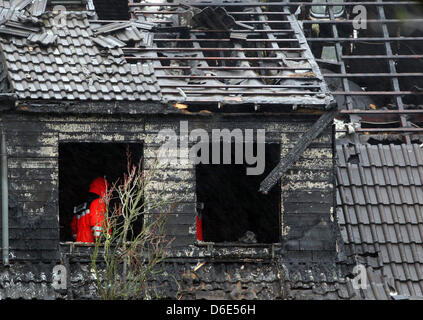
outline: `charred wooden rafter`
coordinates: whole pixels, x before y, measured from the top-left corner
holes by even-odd
[[[267,194],[273,186],[277,184],[278,182],[289,168],[299,159],[302,154],[312,142],[333,120],[337,114],[337,110],[332,106],[333,108],[322,115],[313,125],[298,141],[294,147],[280,162],[262,182],[260,185],[259,193],[260,192]]]

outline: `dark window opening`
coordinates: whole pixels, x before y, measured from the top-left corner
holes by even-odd
[[[246,175],[247,164],[244,156],[244,164],[235,164],[235,143],[231,143],[232,155],[231,164],[211,164],[211,150],[210,154],[210,164],[200,164],[196,166],[196,183],[197,201],[202,204],[203,209],[198,209],[203,219],[203,241],[210,242],[233,242],[258,243],[276,243],[280,241],[280,184],[276,185],[266,196],[258,191],[261,182],[280,161],[280,144],[274,143],[265,143],[265,169],[262,175]],[[257,144],[254,143],[254,155],[257,155]]]
[[[60,234],[60,241],[73,241],[71,229],[71,225],[74,207],[86,201],[89,194],[89,186],[93,179],[97,177],[105,177],[110,184],[123,177],[127,170],[127,150],[129,150],[132,160],[132,164],[138,165],[142,155],[142,145],[133,143],[61,143],[59,146],[59,212]],[[133,232],[136,236],[141,231],[142,225],[142,217],[133,224]]]
[[[130,18],[129,8],[128,4],[128,0],[93,0],[95,10],[98,16],[99,20],[129,20]]]

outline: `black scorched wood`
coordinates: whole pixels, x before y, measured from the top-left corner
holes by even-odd
[[[265,194],[267,194],[270,190],[279,180],[290,167],[299,159],[301,155],[305,150],[312,142],[331,122],[335,117],[337,113],[336,108],[330,110],[326,112],[315,122],[310,130],[299,140],[291,151],[280,162],[262,182],[260,185],[259,191]]]

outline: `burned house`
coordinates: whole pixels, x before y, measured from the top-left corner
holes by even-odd
[[[336,168],[336,142],[333,121],[339,106],[345,114],[354,109],[354,93],[331,90],[329,76],[321,71],[322,67],[339,68],[345,74],[345,65],[316,55],[324,46],[312,46],[298,4],[239,2],[148,3],[120,1],[112,9],[107,1],[1,1],[0,50],[1,54],[2,206],[2,263],[0,271],[0,298],[87,299],[95,297],[95,288],[89,265],[90,247],[72,241],[69,230],[73,206],[80,201],[90,180],[96,176],[106,175],[111,181],[120,177],[126,166],[125,151],[128,147],[137,159],[143,159],[143,170],[149,171],[166,140],[162,132],[175,132],[177,139],[177,154],[181,157],[181,145],[195,146],[200,132],[210,137],[209,144],[213,151],[214,133],[233,151],[240,144],[253,150],[253,162],[244,154],[241,160],[234,155],[226,162],[212,156],[204,163],[177,161],[160,164],[148,195],[178,199],[166,226],[166,234],[174,240],[163,265],[165,272],[151,281],[162,298],[209,299],[389,299],[392,292],[413,297],[422,294],[416,288],[404,293],[386,272],[380,272],[379,242],[374,239],[350,237],[366,228],[379,229],[373,219],[362,223],[360,204],[370,211],[367,197],[351,200],[349,191],[356,193],[357,184],[343,178],[351,173],[350,159],[357,159],[363,165],[363,153],[346,152]],[[353,269],[360,254],[368,260],[364,265],[370,284],[367,290],[353,288]],[[54,290],[51,285],[53,267],[63,264],[68,272],[66,290]],[[197,240],[196,217],[203,216],[203,241]],[[335,53],[342,59],[342,47],[336,42]],[[415,162],[402,162],[407,165],[422,164],[417,152]],[[418,208],[414,206],[416,223],[421,221]],[[235,131],[245,140],[232,141]],[[381,262],[384,266],[402,262],[394,260]],[[261,164],[258,156],[260,147],[265,156]],[[350,122],[337,118],[346,129]],[[342,80],[345,90],[349,90],[349,83]],[[393,271],[398,282],[404,278]],[[357,211],[353,221],[351,207]],[[335,19],[331,8],[329,19]],[[257,171],[247,176],[248,169]],[[354,139],[348,134],[342,139]]]

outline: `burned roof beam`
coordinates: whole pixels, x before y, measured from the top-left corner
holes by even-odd
[[[303,30],[295,16],[291,14],[287,16],[287,20],[288,19],[297,39],[299,40],[299,44],[301,48],[305,49],[302,54],[307,60],[312,69],[315,76],[317,78],[320,80],[321,92],[325,94],[327,98],[330,96],[330,92],[329,88],[324,79],[321,73],[320,68],[317,63],[314,56],[311,51],[307,41],[304,34]],[[288,58],[285,58],[285,62],[289,61]],[[283,10],[287,10],[286,8]]]
[[[306,80],[311,80],[316,79],[315,77],[305,76],[250,76],[203,76],[181,75],[167,75],[165,76],[157,76],[157,78],[168,79],[207,79],[240,79],[244,80],[245,79],[294,79],[299,80],[297,79]],[[305,86],[302,84],[298,85],[294,87],[300,87]],[[321,87],[320,86],[314,86],[312,87],[319,88]],[[275,87],[279,87],[276,84]],[[263,86],[266,87],[270,87],[268,86]]]
[[[222,67],[217,66],[215,67],[199,67],[196,69],[203,70],[255,70],[261,70],[259,69],[268,70],[289,70],[293,71],[298,70],[312,70],[312,68],[308,67],[244,67],[238,66],[232,67],[228,66]],[[171,69],[180,70],[188,70],[192,69],[190,67],[182,66],[161,66],[154,69],[158,70],[163,69],[168,69],[173,70]]]
[[[202,85],[188,84],[161,84],[161,88],[181,88],[179,87],[188,88],[229,88],[238,88],[259,89],[263,88],[267,89],[271,88],[274,89],[283,88],[281,89],[288,88],[294,88],[301,89],[299,88],[312,89],[320,89],[320,86],[306,85],[248,85],[227,85],[223,84],[215,85],[200,84]],[[212,77],[189,77],[188,75],[187,79],[207,79],[212,80],[218,78]],[[177,78],[181,78],[177,76],[172,76],[167,79]],[[312,92],[308,92],[309,95]],[[228,79],[230,78],[225,78]]]
[[[321,116],[305,134],[301,137],[293,148],[280,162],[262,182],[260,185],[259,193],[260,192],[267,194],[273,186],[277,184],[278,182],[289,168],[299,159],[302,154],[317,136],[332,122],[335,117],[337,113],[336,106],[332,104],[331,106],[327,106],[332,108],[331,110],[324,112]]]
[[[318,93],[318,92],[295,91],[280,91],[276,92],[264,91],[257,92],[251,91],[216,91],[206,90],[208,91],[186,91],[184,90],[185,93],[201,95],[210,94],[221,94],[225,92],[229,94],[250,95],[273,96],[277,97],[280,96],[310,96],[310,95]],[[177,93],[177,91],[162,90],[162,93]],[[279,103],[281,102],[275,101],[271,103],[281,104]]]
[[[330,2],[332,1],[324,2],[243,2],[226,2],[216,1],[211,4],[210,2],[196,2],[184,1],[184,4],[187,5],[197,7],[217,6],[234,7],[256,7],[260,6],[267,7],[277,6],[275,7],[290,6],[314,6],[318,5],[325,6],[343,6],[366,5],[378,5],[377,3],[369,1],[357,2]],[[162,3],[158,2],[156,3],[141,2],[137,3],[130,3],[129,6],[132,7],[155,7],[159,6],[172,7],[179,7],[181,3]],[[384,1],[381,5],[396,5],[400,4],[405,5],[413,4],[417,5],[421,3],[418,1]],[[148,10],[147,13],[151,13]],[[174,13],[172,10],[170,13]],[[161,13],[160,11],[157,12]]]
[[[340,68],[341,74],[345,74],[347,73],[345,64],[341,57],[343,53],[343,49],[340,43],[337,25],[331,25],[333,37],[335,38],[335,49],[336,57],[338,61],[336,62],[340,63]],[[352,109],[354,108],[351,96],[346,94],[345,98],[347,109]],[[347,92],[351,91],[350,90],[348,79],[344,78],[342,78],[342,83],[343,89]],[[329,6],[328,9],[330,20],[335,20],[332,6]]]
[[[388,28],[386,24],[382,22],[382,29],[385,40],[384,44],[386,52],[386,55],[391,55],[393,54],[390,42],[389,41],[389,37],[390,37]],[[391,80],[394,91],[400,91],[400,87],[398,78],[393,76]],[[391,74],[396,73],[396,68],[395,63],[392,59],[388,59],[389,69]],[[404,108],[403,104],[402,97],[397,95],[395,98],[396,100],[397,106],[399,110],[403,110]],[[384,10],[383,6],[377,6],[378,14],[381,19],[386,19]],[[400,121],[402,127],[407,127],[407,120],[405,116],[401,114]],[[405,140],[407,144],[411,144],[411,140],[409,136],[405,135]],[[377,0],[378,4],[382,3],[382,0]]]
[[[182,14],[185,12],[177,11],[164,11],[166,10],[160,11],[148,11],[138,10],[134,10],[133,12],[140,15],[155,14]],[[247,12],[230,12],[231,15],[247,15],[245,14],[252,15],[259,15],[259,13],[252,12],[245,13]],[[290,13],[272,12],[264,12],[264,14],[282,15],[286,15]]]
[[[364,37],[362,38],[337,38],[336,41],[348,42],[357,42],[364,41],[368,42],[375,41],[379,42],[382,41],[406,41],[423,40],[423,37]],[[335,41],[333,38],[307,38],[307,41],[312,42],[331,42]]]
[[[272,49],[280,49],[279,45],[276,40],[278,40],[277,39],[273,33],[274,30],[267,24],[266,23],[262,26],[265,31],[267,31],[266,36],[269,40],[274,40],[269,43],[272,47]],[[255,7],[256,12],[257,12],[262,14],[258,16],[259,21],[261,21],[266,22],[267,20],[263,13],[263,12],[260,7]],[[285,56],[279,53],[276,53],[276,56],[285,64],[283,65],[287,65],[285,61]],[[283,12],[288,13],[290,12],[285,11],[281,11]],[[290,21],[288,21],[290,25],[291,27],[291,25]]]
[[[182,60],[180,61],[187,60],[202,60],[207,61],[207,60],[211,61],[226,60],[234,60],[255,61],[259,60],[268,61],[280,61],[280,58],[275,58],[265,57],[261,58],[257,57],[247,57],[243,58],[237,57],[148,57],[136,56],[132,57],[130,56],[126,56],[128,57],[124,57],[128,60]],[[304,60],[309,60],[305,57],[291,57],[289,58],[285,58],[285,60],[299,61]],[[156,52],[158,51],[153,51]]]
[[[332,94],[337,98],[347,99],[351,98],[353,103],[353,109],[346,110],[345,114],[363,114],[362,122],[373,129],[379,126],[389,130],[388,126],[403,126],[400,119],[409,119],[421,127],[421,113],[400,113],[398,100],[402,100],[404,108],[417,109],[421,100],[420,84],[423,76],[418,66],[423,56],[419,49],[419,44],[423,39],[422,35],[418,33],[418,23],[423,21],[422,17],[418,17],[416,7],[405,7],[402,1],[397,2],[398,8],[386,6],[386,2],[382,0],[376,0],[371,6],[371,15],[366,20],[370,25],[366,31],[358,31],[349,38],[339,33],[338,38],[333,34],[321,34],[312,32],[307,40],[318,52],[322,46],[339,47],[338,43],[340,43],[343,54],[334,58],[330,55],[331,61],[339,61],[347,67],[347,72],[341,72],[339,66],[329,66],[331,73],[324,74],[328,81],[341,85],[343,79],[347,79],[350,84],[349,91],[344,87],[334,88]],[[319,25],[334,29],[335,25],[341,33],[341,27],[347,27],[350,33],[353,26],[354,20],[349,16],[334,17],[335,6],[332,13],[327,19],[323,18],[302,21],[307,31],[313,31],[311,25]],[[370,110],[382,108],[396,109],[399,113],[387,113],[394,110],[381,110],[379,115],[386,115],[382,118]],[[363,108],[366,113],[350,113],[346,111]],[[416,29],[412,32],[402,28],[408,25]],[[378,66],[382,66],[384,70],[372,70]],[[362,88],[360,89],[351,84],[351,80]],[[402,131],[393,131],[400,133],[407,133],[407,127]],[[364,133],[368,131],[362,128],[356,132]],[[368,53],[370,47],[374,54]],[[415,126],[412,122],[406,126]],[[404,10],[404,15],[397,15]],[[401,27],[401,34],[396,29]],[[396,122],[390,125],[386,122]],[[398,82],[396,88],[394,82]],[[303,5],[308,6],[311,2]],[[404,105],[407,100],[408,106]],[[379,46],[375,47],[377,41]],[[350,7],[346,7],[347,12]],[[407,16],[405,12],[410,12]]]
[[[246,58],[245,53],[244,51],[240,51],[241,46],[239,42],[235,42],[234,45],[234,49],[237,50],[238,55],[237,56],[242,59],[245,58]],[[252,67],[249,60],[242,60],[245,62],[245,66],[250,68]],[[260,66],[261,67],[262,65],[262,60],[259,60],[258,63]],[[260,71],[258,72],[262,72],[261,68]],[[265,87],[263,84],[262,87]],[[243,86],[239,86],[240,88]]]
[[[194,48],[180,48],[182,47],[174,48],[170,47],[150,48],[132,48],[126,47],[122,50],[127,52],[158,51],[174,51],[181,52],[192,51],[196,52],[200,50],[204,52],[205,51],[220,51],[241,52],[245,52],[268,51],[291,51],[295,52],[300,51],[304,51],[304,48],[279,48],[281,47],[270,48],[224,48],[204,47],[200,49]],[[201,40],[197,40],[196,42],[201,42]]]
[[[207,67],[208,65],[206,61],[201,47],[195,34],[191,34],[191,36],[194,41],[192,44],[192,46],[198,51],[195,51],[197,55],[196,59],[197,58],[200,58],[196,64],[196,67]],[[180,87],[178,87],[178,90],[181,92],[178,94],[184,95],[186,99],[187,98],[186,95],[191,93],[192,92],[187,92]],[[210,91],[206,92],[209,93],[209,92]]]
[[[211,30],[211,29],[206,30],[200,29],[192,29],[191,28],[190,33],[224,33],[228,32],[228,30],[220,29],[215,29]],[[263,33],[267,34],[270,31],[266,30],[257,30],[251,31],[253,30],[234,29],[236,30],[231,30],[231,32],[242,33],[248,33],[248,35]],[[273,34],[281,35],[285,35],[288,33],[293,33],[294,31],[290,29],[272,29]],[[168,30],[155,30],[155,33],[170,33],[170,31]],[[175,33],[179,33],[179,31],[172,31]],[[199,41],[201,41],[200,38]]]
[[[239,23],[250,24],[263,24],[274,23],[283,24],[281,23],[289,24],[289,21],[283,20],[271,20],[267,21],[257,20],[240,20]]]
[[[208,39],[203,39],[197,40],[200,42],[233,42],[233,39],[227,38],[206,38]],[[169,38],[165,39],[156,39],[153,41],[158,42],[193,42],[193,40],[191,39],[176,39]],[[242,41],[249,42],[272,42],[276,40],[268,39],[259,39],[261,38],[256,39],[248,38],[250,39],[245,39]],[[298,42],[298,40],[296,39],[278,39],[275,41],[280,42]]]

